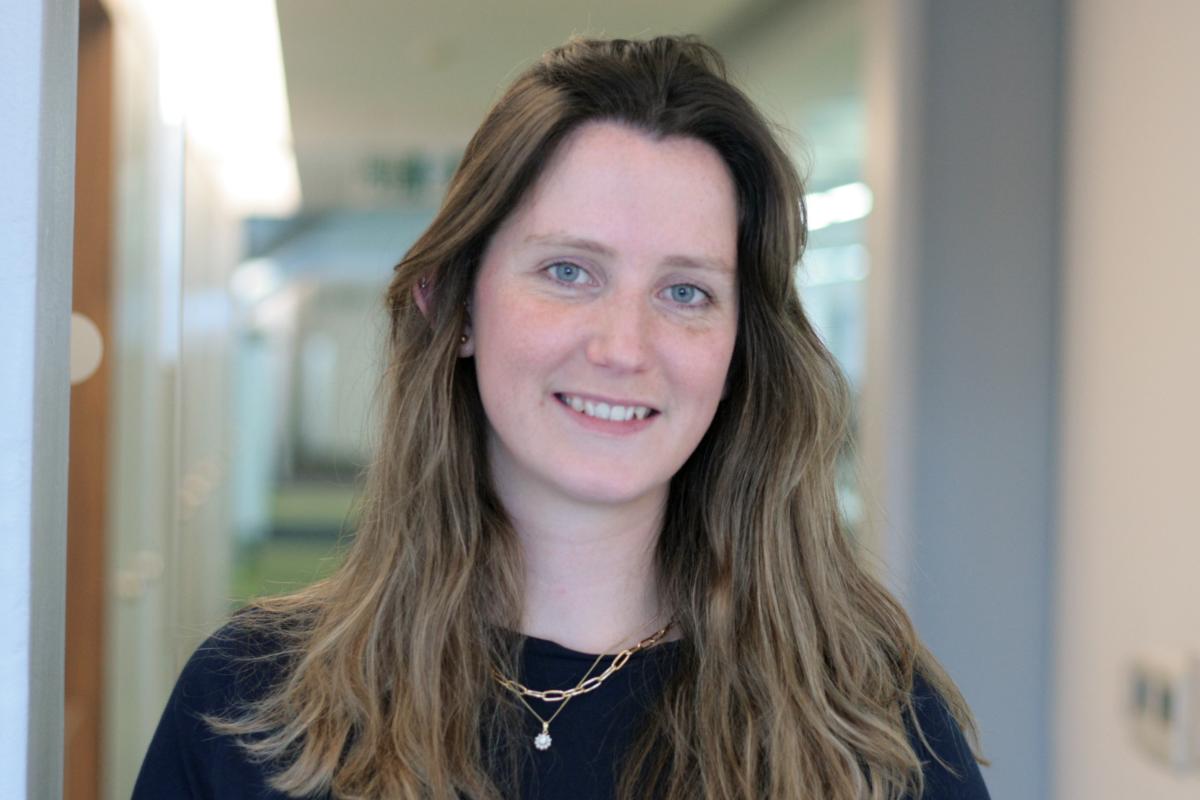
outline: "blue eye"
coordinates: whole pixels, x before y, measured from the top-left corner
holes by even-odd
[[[676,302],[688,306],[700,306],[705,304],[703,302],[697,303],[690,302],[698,298],[706,301],[709,299],[709,295],[697,286],[686,284],[676,284],[670,288],[671,299]]]
[[[583,273],[582,269],[576,265],[569,262],[557,262],[548,267],[552,274],[556,279],[564,283],[573,284],[577,283],[579,275]]]
[[[676,284],[668,287],[669,297],[672,302],[684,307],[694,309],[700,309],[712,303],[712,295],[700,287],[690,284]],[[545,269],[557,283],[569,286],[581,287],[586,286],[589,273],[583,268],[571,262],[561,261],[550,264]]]

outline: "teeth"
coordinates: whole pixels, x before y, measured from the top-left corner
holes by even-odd
[[[641,420],[646,418],[650,412],[649,408],[642,406],[630,406],[610,405],[602,402],[596,403],[572,396],[562,395],[563,400],[576,411],[596,418],[617,421],[628,421],[635,418]]]

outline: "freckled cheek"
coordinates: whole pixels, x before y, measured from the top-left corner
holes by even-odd
[[[479,320],[482,324],[478,333],[476,364],[481,381],[487,382],[481,389],[497,400],[529,394],[531,381],[537,390],[546,388],[545,384],[553,378],[555,368],[563,359],[563,354],[569,347],[569,331],[573,329],[563,315],[550,313],[535,304],[503,301],[491,309],[489,315]]]
[[[723,392],[733,348],[732,341],[715,341],[710,338],[698,337],[673,349],[670,358],[671,370],[676,379],[675,384],[681,388],[687,398],[696,405],[715,408]]]

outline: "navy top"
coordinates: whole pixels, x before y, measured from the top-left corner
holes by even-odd
[[[266,786],[267,768],[250,762],[231,738],[214,734],[197,715],[224,712],[237,702],[259,696],[278,674],[279,661],[239,662],[242,657],[267,651],[228,626],[198,648],[186,664],[174,688],[149,747],[133,792],[133,800],[184,800],[285,800],[286,796]],[[662,687],[681,643],[670,640],[638,653],[594,691],[573,698],[549,727],[553,745],[543,752],[528,746],[522,766],[522,800],[612,800],[616,788],[615,764],[633,738],[639,718]],[[988,800],[989,794],[960,729],[928,685],[918,677],[913,699],[922,729],[933,748],[963,777],[955,778],[936,761],[915,736],[909,738],[925,765],[925,800]],[[543,639],[528,637],[524,650],[522,683],[534,688],[566,688],[576,685],[596,657]],[[557,705],[527,699],[540,716],[548,719]],[[541,731],[541,723],[526,710],[528,742]],[[592,674],[600,674],[612,660],[606,656]]]

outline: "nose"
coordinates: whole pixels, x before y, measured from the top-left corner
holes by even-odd
[[[649,355],[653,311],[633,297],[617,293],[596,304],[587,342],[587,357],[591,363],[621,371],[636,371],[645,367]]]

